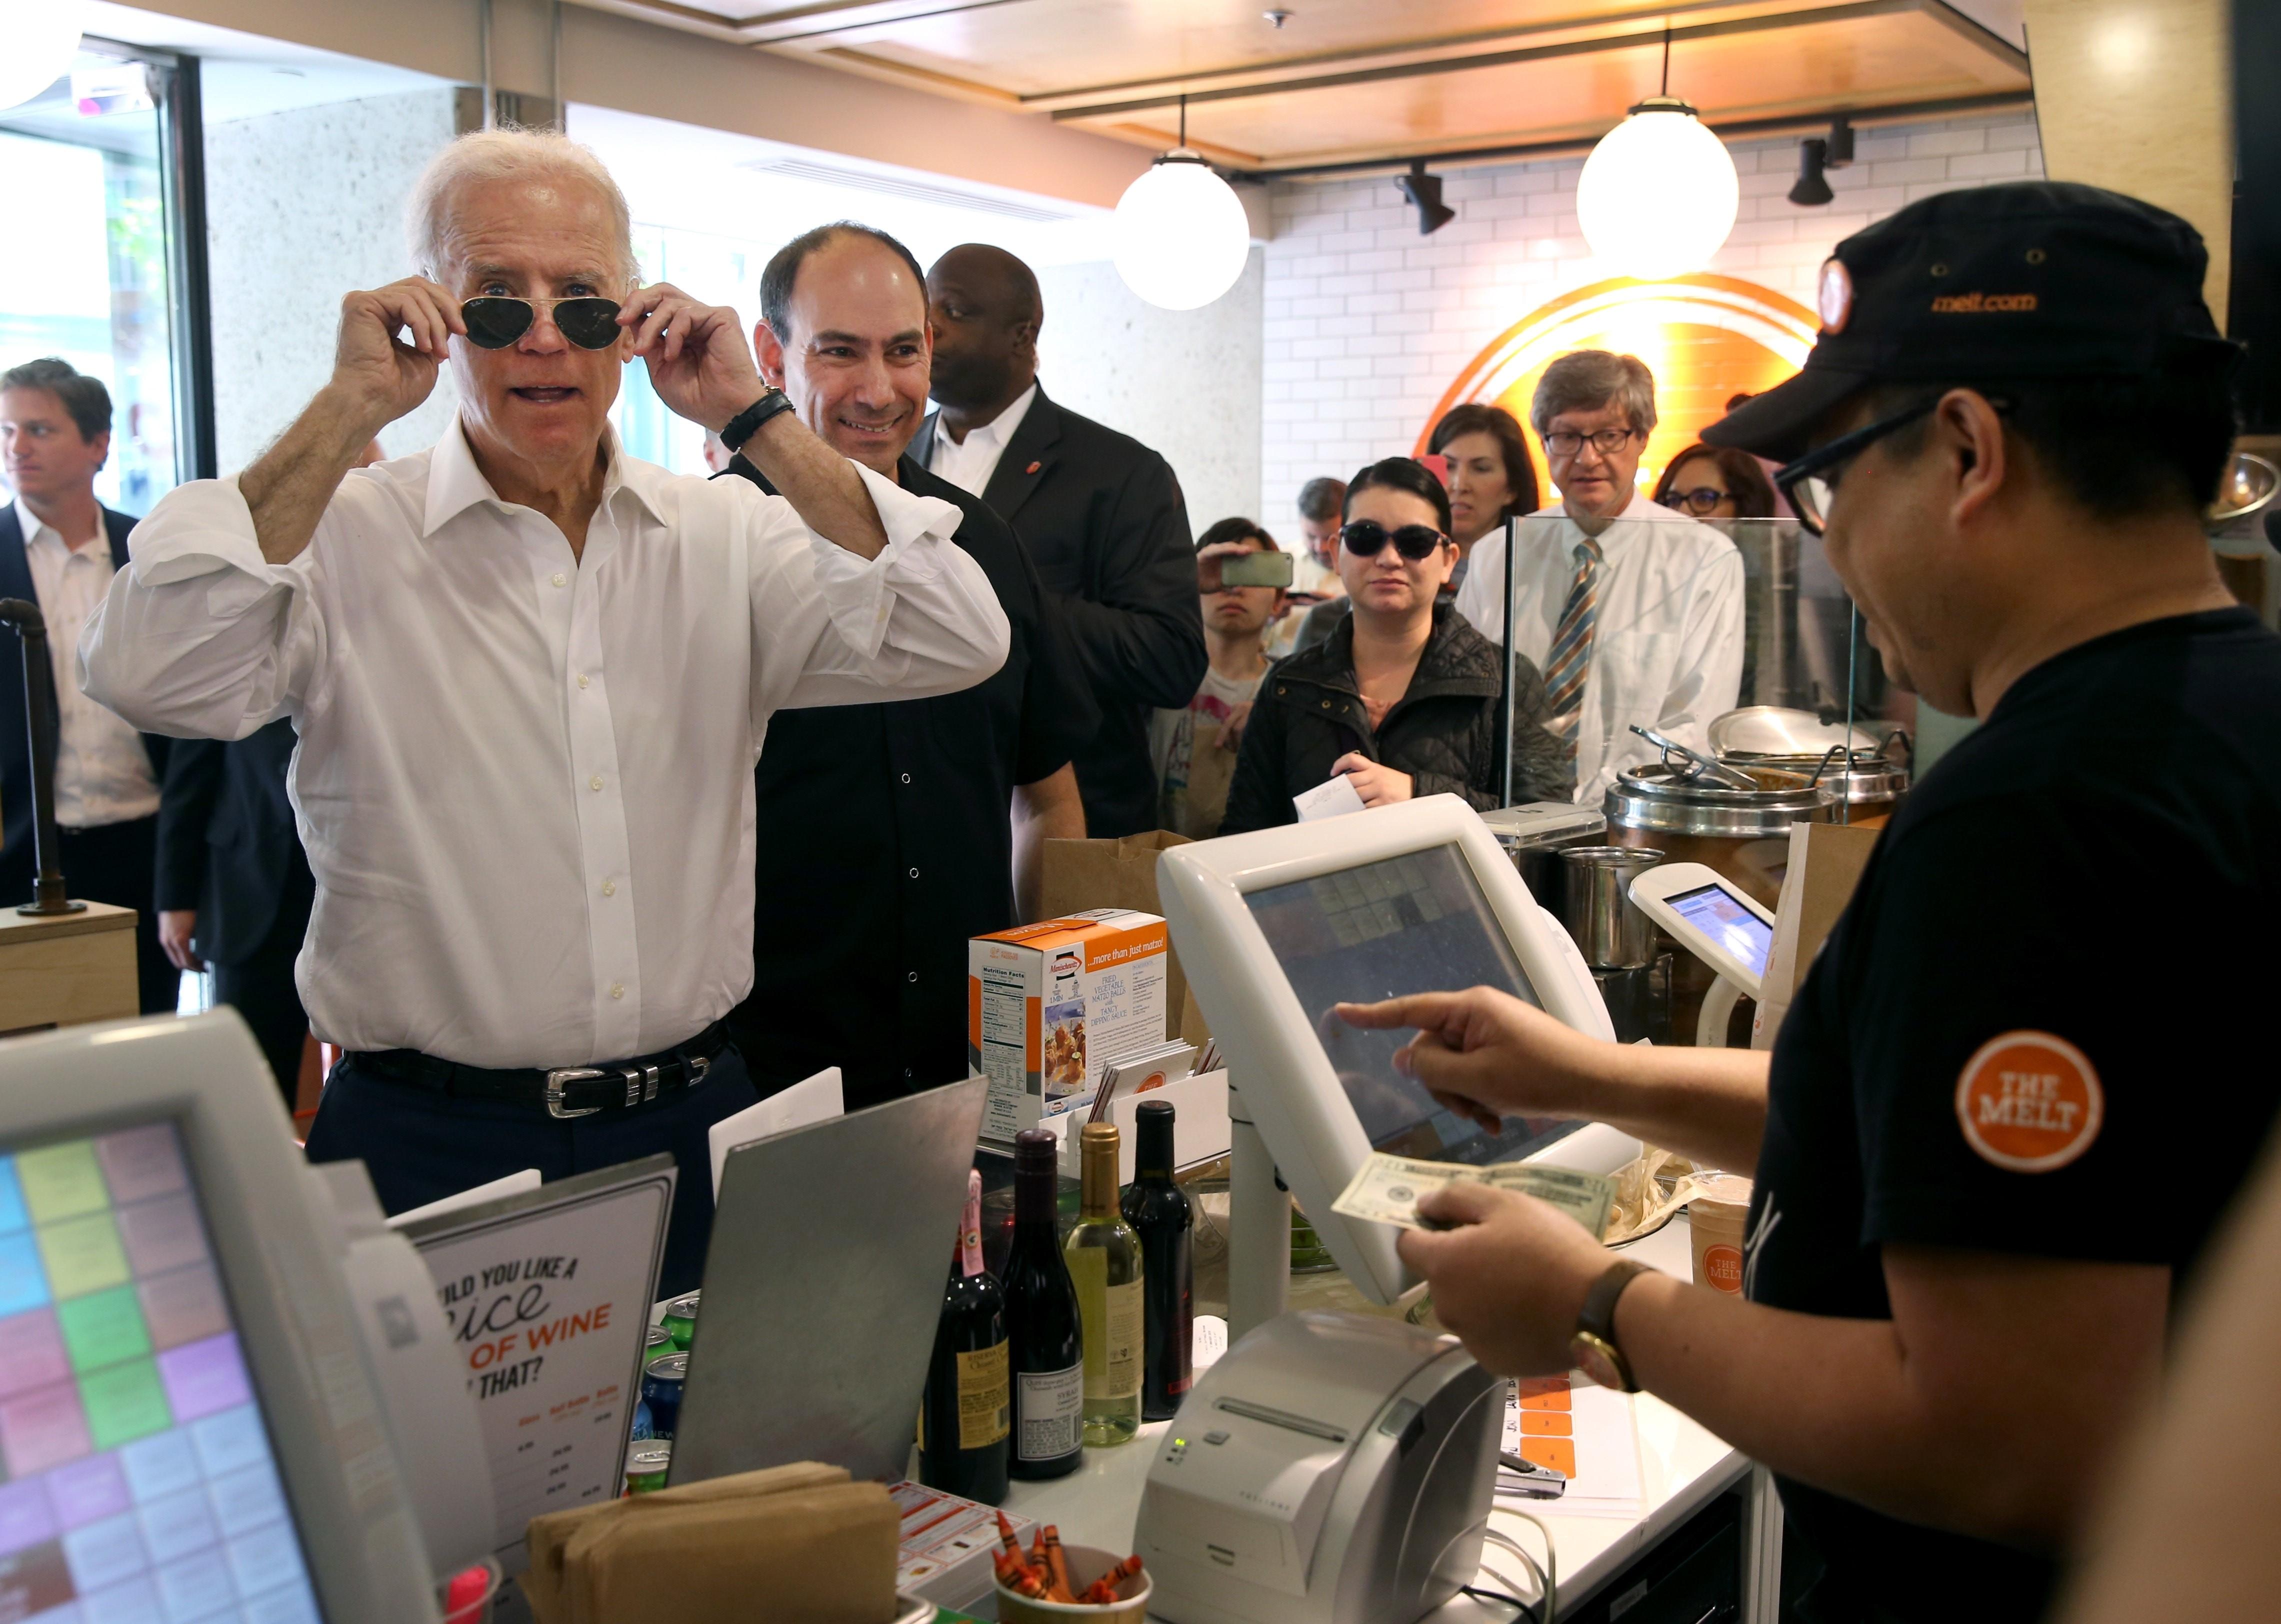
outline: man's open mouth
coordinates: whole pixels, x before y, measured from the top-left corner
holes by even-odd
[[[561,404],[576,397],[581,391],[574,386],[527,386],[512,389],[509,392],[517,398],[537,404]]]

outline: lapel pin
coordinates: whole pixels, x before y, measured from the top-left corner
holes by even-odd
[[[1042,464],[1040,460],[1034,460],[1026,467],[1025,473],[1029,475],[1035,475],[1040,470]]]

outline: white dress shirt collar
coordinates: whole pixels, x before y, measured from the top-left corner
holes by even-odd
[[[938,415],[930,468],[932,472],[976,496],[983,495],[1006,448],[1038,397],[1039,386],[1034,383],[991,421],[970,430],[963,441],[954,441]]]
[[[462,421],[455,418],[452,429],[441,437],[431,453],[423,516],[422,537],[430,537],[461,513],[483,501],[495,504],[504,510],[513,506],[501,499],[477,465]],[[607,461],[600,507],[609,511],[619,491],[627,491],[657,522],[666,522],[659,481],[672,477],[661,468],[623,456],[614,426],[605,423],[601,445]]]

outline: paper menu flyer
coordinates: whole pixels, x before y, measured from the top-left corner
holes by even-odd
[[[621,1489],[624,1451],[638,1388],[640,1362],[677,1176],[674,1158],[661,1154],[424,1221],[406,1230],[429,1269],[455,1341],[464,1356],[491,1465],[501,1562],[518,1572],[525,1561],[523,1533],[531,1517],[616,1496]]]
[[[1558,1499],[1527,1502],[1531,1512],[1597,1515],[1637,1515],[1643,1494],[1636,1424],[1631,1398],[1573,1373],[1518,1380],[1507,1403],[1503,1449],[1570,1478],[1566,1491]]]
[[[970,1563],[978,1568],[978,1580],[970,1589],[973,1596],[990,1590],[992,1571],[988,1553],[1001,1543],[996,1509],[905,1480],[891,1486],[890,1493],[901,1520],[897,1588],[900,1592],[939,1586]],[[1032,1525],[1028,1519],[1009,1514],[1017,1536],[1025,1535]],[[968,1598],[963,1595],[952,1599],[953,1605]]]

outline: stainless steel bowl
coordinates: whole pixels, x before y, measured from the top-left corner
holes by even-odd
[[[2246,452],[2238,452],[2233,456],[2222,482],[2217,499],[2206,512],[2208,523],[2220,526],[2253,514],[2269,506],[2281,489],[2281,469],[2263,457]]]
[[[1832,822],[1838,798],[1834,789],[1805,785],[1797,775],[1750,766],[1742,769],[1762,787],[1751,791],[1728,788],[1680,776],[1668,767],[1658,764],[1624,770],[1604,796],[1604,809],[1611,825],[1657,833],[1739,839],[1785,837],[1794,822]]]

